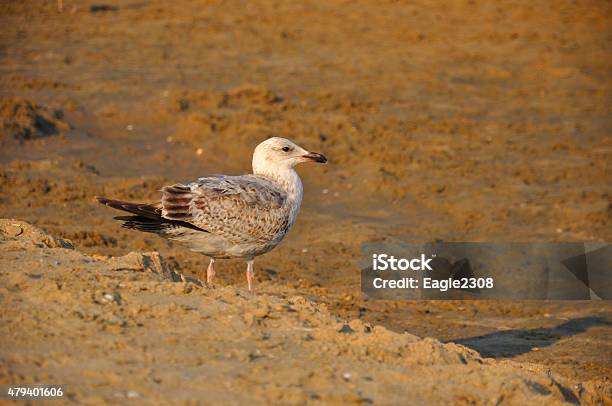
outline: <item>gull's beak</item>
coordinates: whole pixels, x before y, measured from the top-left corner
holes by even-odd
[[[324,155],[320,153],[309,152],[301,156],[303,158],[308,161],[311,161],[319,163],[327,163],[327,159]]]

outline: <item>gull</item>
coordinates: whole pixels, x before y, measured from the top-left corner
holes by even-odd
[[[234,258],[246,260],[247,264],[246,276],[249,291],[253,290],[254,271],[253,266],[254,258],[270,251],[279,244],[295,222],[301,206],[303,188],[301,180],[294,168],[298,163],[309,162],[326,163],[327,159],[323,154],[310,152],[284,138],[272,137],[259,144],[254,151],[252,161],[253,173],[241,176],[211,175],[186,184],[179,183],[161,188],[161,201],[150,204],[136,203],[95,197],[100,203],[132,214],[113,218],[123,222],[122,227],[157,234],[170,240],[184,244],[192,250],[208,256],[210,260],[207,270],[207,283],[215,281],[215,260]]]

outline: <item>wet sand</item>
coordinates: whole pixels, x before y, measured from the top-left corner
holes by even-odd
[[[122,256],[132,252],[158,251],[173,271],[202,279],[208,259],[155,237],[124,230],[110,218],[115,213],[94,203],[94,194],[138,201],[154,201],[161,186],[213,173],[248,173],[252,148],[268,136],[282,135],[331,158],[328,167],[300,167],[306,195],[298,222],[280,247],[256,261],[257,294],[282,307],[295,295],[310,306],[325,305],[330,319],[356,320],[396,332],[461,344],[485,357],[551,371],[578,400],[593,404],[611,394],[610,302],[363,302],[359,292],[359,251],[361,243],[391,238],[418,241],[611,241],[612,233],[609,163],[611,154],[609,106],[610,5],[597,2],[543,4],[500,2],[454,2],[445,6],[427,3],[313,2],[309,4],[216,2],[109,2],[116,10],[91,12],[90,2],[64,2],[64,11],[58,14],[53,1],[2,4],[0,43],[0,121],[0,217],[26,221],[59,238],[68,239],[83,256]],[[118,346],[141,334],[162,343],[147,351],[160,360],[135,359],[130,366],[184,364],[189,347],[181,338],[201,334],[204,301],[217,310],[219,295],[234,291],[239,299],[232,311],[237,317],[258,298],[244,298],[244,263],[221,261],[216,289],[194,288],[195,295],[163,287],[154,301],[186,301],[197,310],[174,319],[169,312],[150,324],[118,326]],[[69,306],[98,309],[102,317],[111,317],[104,304],[95,304],[93,275],[110,272],[103,263],[91,268],[76,265],[50,270],[49,278],[75,284],[72,290],[89,292],[66,304],[55,292],[23,294],[23,310],[40,306],[31,297],[46,297],[51,314],[61,314]],[[28,324],[2,334],[4,348],[28,336],[37,349],[50,333],[64,335],[83,355],[114,343],[95,334],[106,324],[81,330],[77,315],[56,328],[31,315]],[[2,270],[3,309],[22,295],[10,293],[16,277],[26,291],[39,288],[25,273],[42,273],[31,268],[37,251],[26,247],[24,257],[0,256],[17,267]],[[38,359],[3,354],[2,381],[42,378]],[[83,400],[88,388],[131,383],[126,374],[81,378],[82,389],[74,399]],[[279,401],[308,402],[311,384],[295,377],[299,395],[287,399],[268,397],[269,387],[253,396],[262,402]],[[350,393],[378,403],[394,403],[382,390],[358,381]],[[326,374],[344,382],[340,369],[324,372],[333,356],[320,354],[310,365]],[[348,402],[348,398],[332,398],[334,385],[312,389],[323,402]],[[133,378],[143,396],[153,399],[161,389]],[[364,364],[384,372],[396,362],[374,357]],[[134,287],[128,287],[129,302],[149,306]],[[395,370],[394,381],[416,379],[413,370]],[[110,273],[110,280],[129,282],[134,272]],[[524,389],[525,399],[541,402],[537,389]],[[429,398],[428,402],[448,401],[470,403],[470,398]],[[1,318],[14,323],[22,315],[4,310]],[[562,399],[548,381],[536,381],[548,388],[550,398]],[[185,379],[166,369],[159,380]],[[280,311],[279,320],[288,330],[294,321]],[[365,368],[358,357],[342,360],[355,368]],[[224,338],[220,322],[211,309],[212,324]],[[127,355],[120,351],[108,364],[125,362]],[[255,335],[251,326],[225,326]],[[116,304],[114,310],[127,313],[131,304]],[[278,384],[271,371],[256,374]],[[265,324],[265,334],[286,334]],[[110,401],[112,395],[100,389],[95,395]],[[77,372],[80,359],[66,356]],[[198,398],[197,387],[184,398]],[[218,396],[236,391],[224,386]],[[476,397],[484,388],[466,391]],[[243,381],[227,378],[236,387]],[[280,358],[292,355],[278,349]],[[492,383],[489,394],[500,390]]]

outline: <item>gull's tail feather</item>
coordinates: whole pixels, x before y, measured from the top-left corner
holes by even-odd
[[[113,218],[123,222],[122,227],[145,232],[150,232],[159,234],[163,234],[171,229],[182,227],[205,232],[205,230],[186,222],[178,220],[163,218],[161,204],[148,204],[128,202],[110,199],[103,197],[96,196],[98,202],[107,206],[133,214],[132,216],[118,216]]]

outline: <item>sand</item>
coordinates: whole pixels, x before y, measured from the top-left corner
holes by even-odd
[[[307,404],[394,404],[410,402],[421,404],[556,404],[610,400],[609,388],[594,382],[578,388],[541,365],[489,359],[466,347],[406,333],[401,334],[358,320],[343,321],[331,315],[326,306],[290,292],[254,295],[232,286],[215,288],[173,272],[157,253],[130,253],[121,257],[90,256],[75,250],[70,242],[52,236],[22,221],[0,220],[0,246],[2,339],[0,379],[21,383],[62,382],[68,399],[79,404],[110,403],[135,398],[151,403],[199,401],[206,404]]]
[[[264,403],[349,402],[400,403],[407,395],[427,403],[537,403],[569,400],[595,404],[610,400],[612,305],[608,302],[365,302],[359,293],[360,244],[370,241],[611,241],[612,213],[609,167],[611,152],[609,105],[610,4],[598,2],[425,2],[198,2],[108,1],[109,8],[90,8],[90,2],[66,1],[60,14],[54,2],[16,2],[0,4],[0,218],[37,227],[53,247],[36,247],[4,232],[0,250],[3,327],[0,382],[34,382],[47,377],[65,381],[77,402],[118,402],[133,390],[145,399],[202,399],[205,389],[216,402],[250,398]],[[329,157],[330,165],[300,167],[306,194],[299,220],[280,247],[256,261],[257,298],[245,295],[244,263],[220,261],[215,287],[198,286],[191,278],[204,279],[207,258],[155,237],[122,229],[111,218],[114,212],[95,203],[93,195],[147,202],[156,200],[160,186],[214,173],[247,173],[253,146],[270,135],[282,135]],[[336,333],[348,322],[370,326],[373,332]],[[121,301],[104,302],[104,293],[118,294]],[[59,239],[71,241],[74,249],[56,247]],[[179,275],[193,282],[165,282]],[[300,318],[321,320],[307,327]]]

